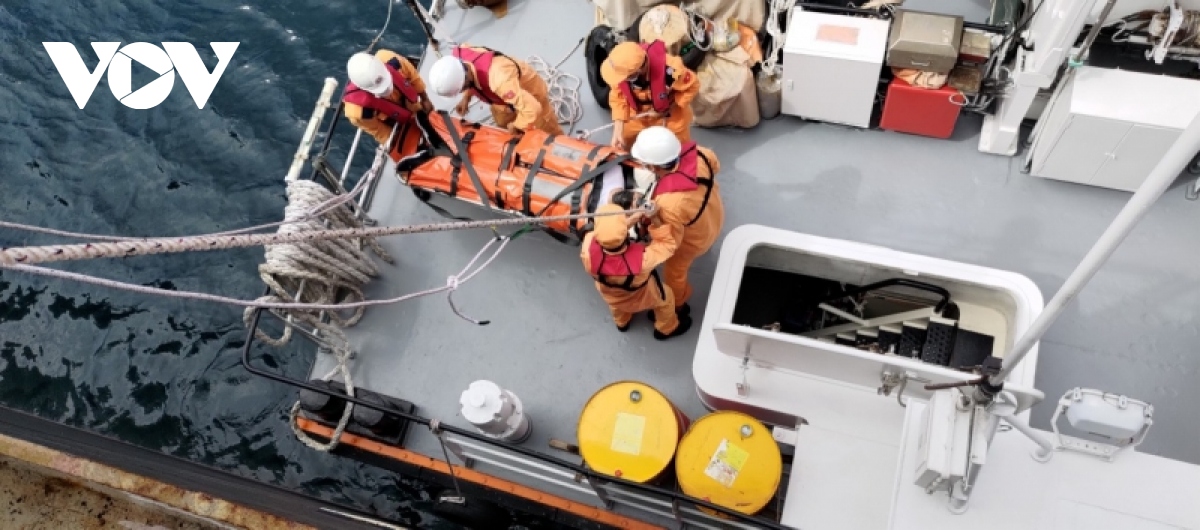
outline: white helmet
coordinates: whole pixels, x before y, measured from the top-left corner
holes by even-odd
[[[431,68],[429,81],[432,85],[435,92],[444,97],[453,97],[459,94],[463,89],[465,78],[464,66],[460,60],[450,55],[446,55],[437,60]]]
[[[674,161],[680,156],[681,144],[673,132],[662,126],[653,126],[643,130],[638,134],[630,152],[633,158],[643,163],[652,165],[661,166]]]
[[[360,88],[373,94],[378,97],[385,97],[391,93],[393,88],[392,78],[390,73],[382,61],[369,54],[360,52],[353,55],[347,63],[347,68],[349,80]]]

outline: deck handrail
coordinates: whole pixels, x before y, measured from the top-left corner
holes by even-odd
[[[751,516],[684,494],[658,487],[598,473],[584,466],[517,445],[500,442],[479,433],[438,422],[437,430],[517,453],[525,457],[565,469],[593,481],[615,484],[644,493],[667,498],[672,504],[686,502],[714,511],[740,522],[774,530],[791,530],[795,529],[761,517]],[[251,361],[251,350],[263,311],[260,307],[254,311],[247,337],[242,350],[241,364],[249,373],[304,390],[314,392],[355,404],[432,429],[433,420],[391,407],[386,404],[377,403],[318,386],[255,366]]]

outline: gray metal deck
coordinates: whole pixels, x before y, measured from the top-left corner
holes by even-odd
[[[807,122],[784,116],[747,130],[695,130],[694,137],[720,156],[722,192],[727,214],[725,230],[748,223],[874,244],[904,251],[1018,272],[1032,279],[1048,299],[1131,194],[1035,178],[1018,172],[1023,160],[978,153],[976,146],[981,119],[964,115],[952,140],[942,140]],[[474,318],[491,320],[490,326],[475,326],[453,315],[443,295],[370,310],[358,326],[348,330],[358,354],[352,369],[357,385],[416,402],[420,414],[469,428],[457,414],[459,393],[474,379],[490,379],[520,395],[533,419],[535,433],[525,445],[544,450],[550,437],[574,440],[576,419],[587,398],[606,383],[633,378],[656,386],[693,418],[704,413],[691,380],[691,361],[697,329],[665,343],[652,339],[650,322],[640,316],[629,333],[619,333],[579,261],[577,250],[536,233],[516,240],[488,270],[454,296],[459,307]],[[1200,204],[1184,200],[1182,179],[1163,199],[1041,343],[1037,383],[1048,399],[1033,412],[1034,425],[1045,429],[1057,398],[1070,387],[1086,386],[1129,395],[1155,404],[1157,421],[1142,451],[1200,464],[1200,426],[1191,411],[1200,394],[1193,382],[1200,371],[1198,312],[1200,308],[1200,246],[1189,231],[1200,218]],[[496,22],[483,8],[464,13],[449,1],[442,27],[460,41],[486,45],[521,58],[535,53],[555,63],[593,26],[593,5],[582,0],[511,0],[508,16]],[[491,237],[487,230],[390,238],[382,243],[398,260],[369,289],[370,298],[389,297],[442,285]],[[370,213],[383,225],[433,222],[441,219],[391,177],[382,182]],[[958,13],[978,22],[986,17],[987,1],[909,0],[907,8]],[[719,247],[693,267],[693,317],[700,322]],[[579,128],[588,129],[609,121],[588,92],[581,49],[563,67],[585,80],[581,93],[586,115]],[[411,436],[413,449],[441,456],[431,436]],[[314,374],[328,372],[330,358],[317,364]]]

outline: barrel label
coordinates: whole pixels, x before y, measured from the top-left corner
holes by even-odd
[[[749,456],[745,450],[732,443],[727,439],[723,439],[712,456],[705,470],[705,474],[727,488],[731,488]]]
[[[618,412],[616,417],[611,444],[611,449],[616,452],[624,453],[636,456],[640,455],[646,420],[644,416],[622,412]]]

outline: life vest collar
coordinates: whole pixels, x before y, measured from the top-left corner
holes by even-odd
[[[399,104],[388,99],[379,97],[357,86],[353,82],[348,82],[344,90],[343,101],[357,105],[365,109],[370,109],[383,115],[392,120],[402,123],[412,119],[413,115],[411,111]],[[393,59],[386,62],[385,66],[392,79],[393,90],[400,92],[401,100],[414,103],[418,101],[419,97],[410,80],[399,72],[399,60]]]
[[[693,141],[683,145],[676,169],[672,172],[659,178],[655,186],[653,197],[656,198],[663,193],[692,191],[699,188],[698,169],[698,151],[697,144]]]
[[[471,88],[477,97],[492,105],[507,105],[505,101],[491,89],[489,74],[491,64],[498,52],[488,49],[482,52],[463,46],[456,46],[451,54],[460,60],[471,64],[475,73],[475,80]]]
[[[617,254],[610,254],[593,238],[588,248],[589,258],[589,271],[595,280],[607,286],[633,291],[638,289],[645,284],[634,286],[632,283],[635,276],[641,274],[646,244],[638,242],[627,242],[625,251]],[[608,277],[625,277],[624,282],[618,283],[610,281]]]
[[[661,114],[667,113],[671,105],[670,90],[666,82],[669,69],[666,65],[666,45],[660,40],[656,40],[650,43],[638,44],[646,54],[649,68],[648,74],[650,89],[651,105],[654,110]],[[627,79],[618,84],[618,88],[632,109],[640,108],[639,102],[633,93],[631,85]]]

